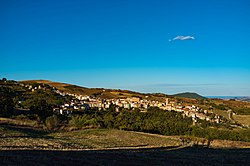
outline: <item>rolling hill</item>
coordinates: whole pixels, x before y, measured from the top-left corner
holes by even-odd
[[[215,112],[220,115],[224,116],[228,114],[226,111],[231,108],[235,113],[243,115],[250,115],[250,102],[245,102],[237,100],[208,99],[196,93],[187,92],[183,93],[179,93],[174,95],[169,95],[161,93],[141,93],[128,90],[113,89],[95,88],[91,88],[83,87],[66,83],[55,82],[47,80],[27,80],[25,81],[20,81],[21,83],[34,84],[39,83],[48,85],[56,88],[61,91],[82,95],[87,95],[93,97],[97,97],[103,99],[110,99],[114,98],[119,99],[117,98],[123,99],[135,97],[142,99],[147,99],[153,101],[157,101],[164,102],[166,98],[171,98],[171,100],[177,102],[181,102],[185,104],[198,104],[201,108],[206,109],[213,107]],[[200,99],[207,99],[201,103]]]
[[[206,98],[196,93],[186,92],[184,93],[175,94],[172,96],[177,97],[187,98],[196,99],[206,99]]]
[[[146,94],[148,93],[141,93],[128,90],[113,89],[95,88],[91,88],[83,87],[75,85],[64,83],[54,82],[47,80],[24,80],[26,81],[21,81],[19,82],[30,84],[40,83],[41,84],[46,84],[56,88],[61,91],[83,95],[85,95],[97,97],[106,99],[117,98],[126,98],[137,97],[143,99],[148,98],[146,99],[152,100],[156,100],[160,101],[164,99],[162,98],[168,97],[172,98],[172,96],[169,96],[165,94],[160,93]]]
[[[66,83],[55,82],[47,80],[26,80],[20,82],[32,84],[37,83],[39,83],[46,84],[54,87],[58,89],[59,90],[71,93],[75,93],[77,94],[93,96],[103,98],[109,99],[112,98],[120,98],[137,97],[143,99],[143,98],[147,98],[150,100],[157,100],[161,101],[163,97],[164,98],[167,98],[165,97],[172,98],[177,97],[195,99],[204,99],[206,98],[196,93],[184,92],[186,93],[181,93],[173,95],[168,95],[161,93],[141,93],[128,90],[113,89],[95,88],[91,88],[83,87]]]

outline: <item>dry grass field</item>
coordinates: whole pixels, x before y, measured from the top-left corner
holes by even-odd
[[[157,147],[180,146],[181,141],[178,138],[135,132],[124,131],[120,130],[96,129],[81,130],[77,131],[64,132],[60,132],[50,133],[42,130],[36,129],[32,129],[28,127],[18,126],[12,126],[0,125],[0,139],[1,137],[0,145],[0,149],[40,149],[38,150],[47,149],[59,149],[63,150],[78,149],[96,149],[119,148],[148,148]]]
[[[235,120],[239,123],[245,126],[246,126],[250,127],[250,115],[233,115],[234,120]]]
[[[164,136],[160,135],[128,131],[104,129],[91,129],[72,131],[50,132],[37,128],[28,127],[27,125],[17,125],[13,122],[12,124],[0,124],[0,165],[32,165],[36,162],[36,165],[167,165],[165,164],[174,165],[248,165],[250,161],[249,157],[250,153],[250,142],[239,142],[218,140],[214,140],[209,148],[200,145],[194,146],[190,144],[183,144],[179,136]]]

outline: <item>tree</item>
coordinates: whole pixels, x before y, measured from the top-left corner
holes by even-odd
[[[43,100],[43,99],[41,100],[35,100],[35,102],[33,104],[30,108],[30,109],[33,113],[38,115],[41,120],[43,121],[48,117],[53,115],[53,110],[51,106],[45,101],[47,100]]]
[[[12,115],[14,106],[14,103],[11,97],[7,96],[0,96],[0,115],[3,116],[8,116]]]

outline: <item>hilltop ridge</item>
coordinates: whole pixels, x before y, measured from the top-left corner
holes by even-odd
[[[30,85],[35,85],[32,87],[36,87],[40,84],[44,84],[44,86],[49,86],[53,89],[54,88],[58,89],[60,92],[64,92],[81,96],[87,96],[104,101],[112,99],[118,99],[125,100],[134,98],[138,100],[158,101],[160,103],[165,103],[167,98],[173,103],[178,103],[185,107],[189,105],[190,106],[194,105],[199,107],[204,110],[213,110],[214,113],[222,116],[232,121],[236,120],[241,124],[245,124],[243,125],[249,126],[249,120],[248,122],[250,112],[249,113],[250,106],[250,102],[244,102],[237,100],[230,100],[214,99],[206,98],[196,93],[186,92],[173,95],[169,95],[161,93],[143,93],[135,92],[128,90],[113,89],[95,88],[91,88],[83,87],[66,83],[55,82],[48,80],[28,80],[19,82]],[[233,117],[234,119],[231,118],[232,116],[229,116],[228,110],[232,110]],[[55,95],[52,101],[50,98],[49,101],[52,103],[57,100]],[[44,95],[45,98],[49,95]]]
[[[142,93],[129,90],[114,89],[98,88],[89,88],[76,85],[74,85],[66,83],[55,82],[48,80],[23,80],[25,81],[20,81],[20,82],[32,84],[37,83],[47,84],[48,85],[56,88],[59,90],[71,93],[75,93],[75,94],[92,96],[102,98],[109,98],[107,99],[116,98],[122,98],[135,97],[143,99],[145,98],[152,99],[163,100],[160,98],[164,97],[168,96],[168,95],[160,93]]]
[[[162,93],[142,93],[129,90],[114,89],[98,88],[89,88],[71,84],[67,83],[55,82],[48,80],[24,80],[19,82],[28,83],[41,83],[49,85],[63,91],[71,93],[77,93],[82,95],[97,96],[101,98],[121,98],[134,97],[145,98],[162,100],[159,98],[166,97],[171,98],[178,97],[194,99],[204,99],[206,98],[196,93],[187,92],[183,93],[173,94],[175,95],[170,95]]]

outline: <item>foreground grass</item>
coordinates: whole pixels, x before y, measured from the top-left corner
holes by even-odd
[[[88,129],[90,130],[75,131],[69,132],[55,133],[48,135],[64,142],[70,142],[82,148],[100,148],[133,147],[159,147],[176,146],[180,145],[180,143],[179,139],[171,137],[163,137],[159,135],[153,135],[135,132],[133,132],[118,130],[110,129],[112,130],[106,129]]]
[[[25,126],[5,124],[0,124],[0,150],[75,150],[98,149],[127,149],[150,148],[175,147],[180,147],[191,146],[195,143],[197,145],[206,145],[202,138],[175,136],[165,136],[161,135],[130,131],[126,131],[113,129],[89,129],[73,131],[49,132],[40,128],[36,128]],[[250,148],[250,142],[231,141],[223,140],[213,140],[210,145],[211,147],[218,148]],[[183,142],[183,138],[190,140],[186,142]]]
[[[181,143],[179,139],[174,137],[170,137],[157,135],[126,131],[118,130],[98,129],[78,130],[80,131],[61,132],[49,133],[45,131],[36,129],[32,129],[24,127],[2,125],[0,128],[0,148],[3,149],[66,149],[95,149],[118,148],[123,148],[158,147],[179,146]]]
[[[44,130],[41,126],[35,127],[31,126],[35,126],[33,121],[26,121],[15,119],[4,118],[0,118],[0,149],[37,149],[35,150],[44,149],[63,150],[76,149],[95,149],[118,148],[125,148],[156,147],[179,146],[181,141],[178,138],[152,134],[142,133],[130,131],[126,131],[111,129],[88,129],[84,130],[70,131],[51,132]]]
[[[58,132],[50,133],[40,129],[22,126],[0,124],[0,165],[75,165],[144,165],[186,165],[190,166],[197,165],[197,166],[204,165],[214,166],[225,165],[249,165],[250,161],[249,157],[250,153],[250,142],[237,142],[221,140],[213,140],[214,148],[209,148],[202,146],[183,146],[179,136],[166,136],[129,131],[102,129],[91,129],[66,132]]]

